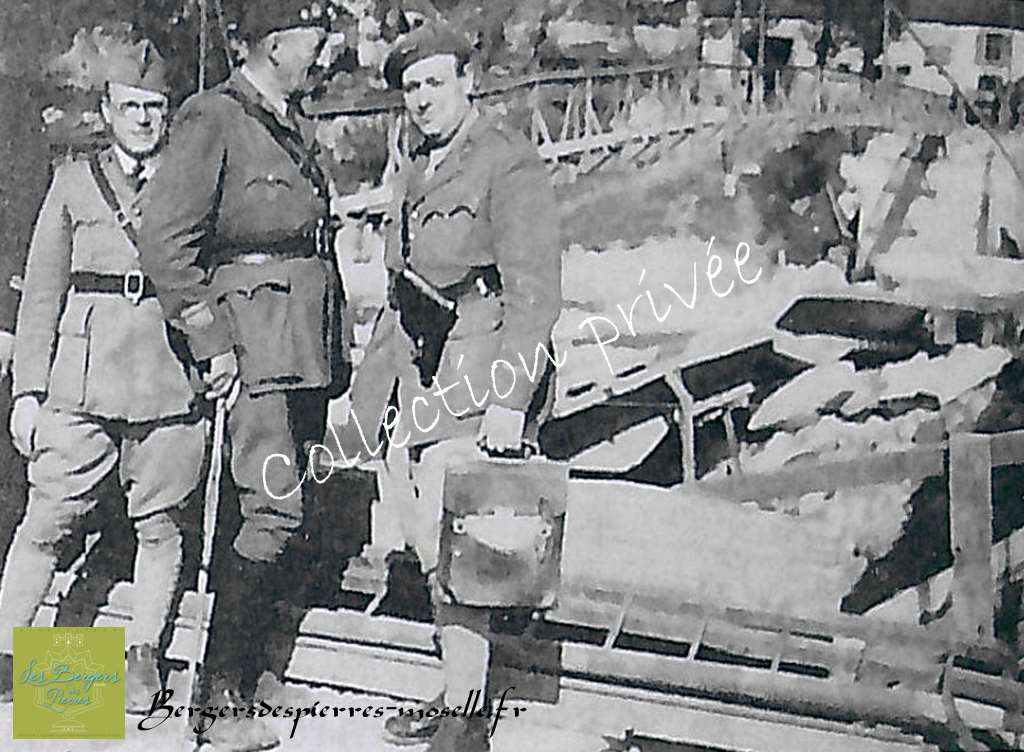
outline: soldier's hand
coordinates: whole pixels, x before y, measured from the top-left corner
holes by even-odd
[[[205,397],[212,401],[223,398],[228,402],[232,402],[237,398],[239,369],[236,356],[233,351],[212,357],[208,371],[204,374],[203,379],[208,388]]]
[[[496,405],[492,405],[487,408],[482,422],[478,439],[478,443],[488,450],[498,452],[519,450],[522,444],[525,419],[524,411],[515,410]]]
[[[17,398],[12,409],[9,428],[14,445],[23,456],[29,457],[33,451],[34,435],[40,405],[37,397],[33,395],[22,395]]]
[[[4,378],[9,372],[12,364],[15,338],[10,332],[0,331],[0,379]]]

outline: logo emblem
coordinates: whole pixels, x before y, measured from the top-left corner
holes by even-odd
[[[123,627],[58,627],[54,628],[14,628],[14,647],[13,738],[18,739],[125,739],[125,635]]]

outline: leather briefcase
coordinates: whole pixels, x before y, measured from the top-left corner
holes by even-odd
[[[456,603],[470,606],[548,608],[554,606],[559,587],[568,480],[568,465],[541,459],[500,459],[481,456],[479,460],[451,467],[445,472],[438,575],[438,583]]]

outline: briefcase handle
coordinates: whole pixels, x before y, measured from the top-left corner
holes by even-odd
[[[482,443],[477,443],[482,454],[489,458],[507,460],[528,460],[539,453],[539,447],[530,442],[523,441],[518,449],[512,450],[493,450],[489,449]]]

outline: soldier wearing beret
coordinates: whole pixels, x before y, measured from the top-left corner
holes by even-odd
[[[348,460],[373,449],[362,440],[383,423],[394,447],[408,447],[415,499],[407,499],[405,527],[430,582],[445,672],[446,691],[433,704],[464,705],[471,692],[486,692],[489,609],[461,607],[445,596],[432,573],[437,565],[444,474],[448,465],[480,456],[480,447],[499,452],[520,449],[544,406],[551,331],[561,309],[561,248],[552,183],[536,150],[522,134],[508,129],[478,111],[469,98],[474,84],[468,41],[443,23],[430,21],[401,38],[385,63],[385,77],[392,88],[402,90],[407,114],[420,141],[400,166],[391,215],[394,219],[384,255],[391,283],[390,306],[382,312],[353,383],[349,421],[338,434]],[[433,751],[489,749],[486,723],[479,719],[433,715],[389,718],[384,733],[394,743],[430,742]],[[388,405],[397,409],[398,421],[388,421]]]
[[[151,285],[140,269],[136,240],[142,186],[155,170],[164,135],[168,104],[164,62],[150,43],[116,39],[96,55],[96,82],[103,85],[101,111],[113,144],[90,157],[72,158],[57,167],[31,239],[16,329],[11,430],[16,447],[28,458],[29,502],[5,564],[0,599],[0,690],[10,690],[12,627],[30,625],[52,582],[60,545],[78,521],[106,498],[100,484],[115,470],[126,492],[128,512],[136,530],[135,609],[127,634],[127,703],[130,710],[143,713],[160,687],[156,650],[170,611],[181,565],[182,535],[178,512],[200,480],[205,431],[185,364],[175,353]]]
[[[315,82],[317,68],[330,54],[326,15],[288,2],[245,2],[237,29],[246,49],[245,62],[222,83],[185,101],[174,125],[163,163],[151,186],[142,231],[142,260],[170,323],[185,334],[191,355],[203,368],[211,397],[227,399],[231,471],[240,507],[240,525],[230,547],[216,553],[212,575],[215,598],[203,688],[207,703],[245,707],[252,703],[259,678],[268,669],[283,673],[301,615],[294,612],[295,591],[310,563],[303,559],[303,522],[312,482],[305,482],[307,446],[324,436],[328,398],[347,386],[347,363],[340,334],[343,293],[328,232],[330,191],[298,112],[297,101]],[[219,750],[255,750],[277,745],[277,737],[263,721],[242,715],[218,719],[205,736]]]

